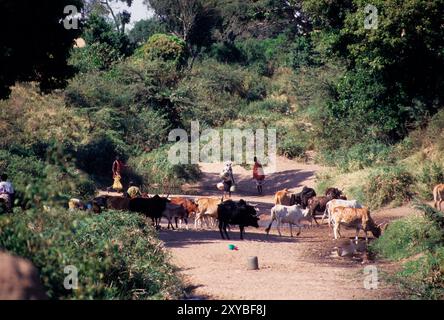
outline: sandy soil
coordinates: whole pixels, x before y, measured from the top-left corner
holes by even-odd
[[[242,198],[258,206],[261,216],[260,229],[248,228],[244,241],[239,241],[239,230],[234,226],[230,233],[232,240],[221,240],[218,230],[181,230],[173,231],[163,230],[158,234],[171,254],[172,261],[178,268],[188,286],[190,299],[389,299],[398,297],[395,289],[380,281],[376,290],[364,289],[364,266],[375,265],[380,272],[392,268],[388,263],[357,258],[343,258],[337,256],[335,248],[349,242],[348,238],[341,241],[334,241],[331,229],[326,225],[304,229],[299,237],[290,238],[288,229],[283,229],[283,237],[278,236],[275,226],[271,229],[270,236],[265,235],[264,228],[269,222],[269,210],[272,206],[273,196],[276,191],[285,188],[297,191],[305,185],[314,186],[316,172],[323,168],[315,165],[299,163],[282,158],[278,158],[278,171],[267,178],[263,196],[256,196],[250,171],[238,166],[233,169],[239,187],[233,199]],[[220,192],[215,187],[222,164],[204,164],[200,166],[204,174],[202,181],[194,186],[186,186],[187,191],[197,195],[220,196]],[[412,208],[402,207],[372,213],[377,223],[412,214]],[[259,261],[259,270],[251,271],[247,270],[247,259],[252,256],[257,256]],[[354,237],[354,230],[345,230],[341,233],[346,237]],[[229,250],[228,244],[234,244],[239,250]]]

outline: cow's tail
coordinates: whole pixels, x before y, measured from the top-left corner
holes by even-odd
[[[268,236],[270,230],[273,223],[276,218],[275,209],[275,208],[274,206],[271,210],[271,219],[269,225],[265,230]]]

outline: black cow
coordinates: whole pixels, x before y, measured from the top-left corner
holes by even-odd
[[[300,205],[305,209],[308,205],[308,200],[316,196],[316,193],[314,189],[304,186],[301,192],[292,194],[291,196],[290,205],[294,205],[296,204]]]
[[[347,198],[343,195],[342,191],[336,188],[332,187],[331,187],[327,189],[325,193],[325,196],[328,196],[332,198],[333,199],[338,199],[347,200]]]
[[[103,209],[120,210],[125,211],[129,210],[129,198],[127,197],[117,196],[103,195],[93,199],[93,203],[94,202],[100,207],[105,208]]]
[[[230,225],[239,225],[240,231],[240,239],[243,240],[244,228],[248,226],[259,227],[258,222],[259,219],[256,215],[256,211],[254,207],[250,205],[248,205],[242,198],[239,202],[235,202],[231,200],[228,200],[218,205],[218,211],[219,228],[222,239],[225,239],[224,234],[225,233],[227,239],[230,239],[226,228]]]
[[[94,202],[99,206],[104,209],[107,209],[107,200],[109,196],[100,196],[95,198],[94,197],[93,202]]]
[[[129,211],[134,212],[142,213],[146,216],[151,218],[156,229],[160,229],[160,221],[162,217],[162,214],[166,207],[166,204],[171,201],[167,198],[163,198],[158,195],[153,196],[155,197],[149,198],[144,198],[140,197],[134,198],[129,201]]]

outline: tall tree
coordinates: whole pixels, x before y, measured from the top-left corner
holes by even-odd
[[[109,15],[112,17],[117,32],[124,34],[125,32],[125,26],[129,23],[131,18],[131,14],[126,10],[122,10],[121,12],[117,12],[113,7],[114,4],[121,2],[126,3],[127,7],[132,7],[133,0],[83,0],[85,3],[84,15],[88,17],[92,15],[98,15],[100,16]]]
[[[65,28],[64,20],[67,16],[64,12],[66,6],[75,6],[80,11],[83,5],[82,0],[60,0],[56,1],[48,0],[33,1],[21,0],[0,0],[0,10],[2,17],[0,24],[1,35],[0,40],[0,98],[7,98],[10,93],[10,86],[14,85],[16,81],[39,81],[41,91],[47,92],[52,89],[62,87],[66,84],[66,80],[73,74],[73,70],[67,64],[69,53],[81,31],[73,22],[72,27]]]
[[[310,28],[310,24],[302,10],[302,0],[210,0],[209,2],[213,4],[220,13],[222,20],[222,25],[219,36],[220,40],[227,41],[232,41],[237,38],[269,38],[288,30],[296,34],[308,31]]]
[[[153,35],[157,33],[166,33],[166,27],[159,19],[155,18],[151,18],[149,19],[137,21],[134,25],[134,27],[130,30],[129,35],[130,40],[132,44],[140,45],[145,42]]]
[[[192,32],[196,25],[197,17],[202,9],[202,4],[200,0],[144,0],[147,5],[154,10],[159,19],[164,22],[173,33],[187,42]]]
[[[197,44],[201,45],[209,39],[213,28],[214,28],[217,21],[216,13],[213,6],[209,1],[193,0],[144,0],[144,3],[148,5],[149,8],[154,10],[157,16],[167,27],[169,31],[182,39],[190,46]]]
[[[337,55],[347,62],[348,72],[338,85],[335,100],[329,106],[332,123],[342,118],[343,124],[359,122],[365,124],[378,138],[385,137],[392,142],[404,136],[410,128],[417,126],[444,105],[444,0],[429,1],[425,0],[376,0],[371,3],[378,11],[365,12],[368,2],[364,0],[338,1],[322,0],[305,0],[304,7],[316,27],[320,29],[322,47],[330,47],[330,52]],[[374,24],[368,26],[370,14]],[[355,135],[358,130],[348,132]],[[367,135],[361,134],[359,139]]]

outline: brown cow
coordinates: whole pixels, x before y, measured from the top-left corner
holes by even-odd
[[[370,230],[375,237],[379,237],[381,234],[381,228],[375,224],[373,220],[370,215],[370,211],[366,208],[358,208],[340,207],[338,206],[333,209],[331,220],[332,220],[335,240],[341,237],[340,232],[340,226],[343,225],[350,227],[356,228],[356,235],[355,239],[358,240],[358,236],[361,229],[365,232],[366,241],[368,241],[368,237],[367,232]]]
[[[333,199],[336,199],[347,200],[346,196],[344,195],[342,191],[337,188],[331,187],[325,191],[325,196],[329,196]]]
[[[171,204],[181,205],[185,210],[187,214],[187,217],[183,220],[185,220],[186,226],[188,229],[188,223],[187,219],[192,216],[197,214],[198,210],[198,206],[193,200],[183,197],[175,197],[171,198]],[[176,228],[178,228],[177,222],[178,218],[176,216],[175,218]],[[181,218],[181,222],[182,224],[182,220]]]
[[[197,229],[198,222],[200,222],[201,227],[202,225],[202,220],[206,219],[205,220],[207,224],[208,227],[209,225],[207,219],[206,221],[207,218],[211,219],[213,223],[211,224],[215,225],[215,221],[218,217],[218,212],[217,214],[218,206],[222,201],[218,198],[208,198],[202,197],[204,198],[199,198],[196,202],[198,206],[198,211],[196,215],[195,222],[195,229]]]
[[[292,194],[287,188],[276,192],[274,199],[275,206],[277,204],[288,206],[291,206],[291,198]]]
[[[308,203],[309,213],[313,218],[317,225],[319,225],[315,217],[315,215],[320,213],[324,214],[326,207],[327,203],[333,199],[329,196],[321,196],[317,197],[314,197],[308,200]]]
[[[441,210],[441,205],[444,200],[444,184],[439,184],[434,187],[433,192],[434,202],[434,206],[437,210]]]

